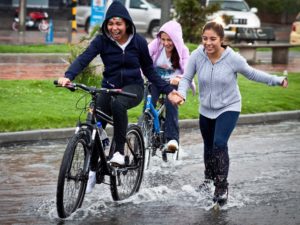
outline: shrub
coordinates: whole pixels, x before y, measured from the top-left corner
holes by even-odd
[[[82,83],[93,86],[99,86],[99,83],[100,85],[102,79],[103,65],[102,63],[97,62],[96,58],[76,77],[75,82]],[[71,44],[70,47],[70,55],[68,59],[69,63],[71,64],[87,47],[92,39],[98,34],[99,30],[99,26],[95,26],[91,33],[89,35],[82,38],[81,39],[78,44]]]
[[[208,16],[219,10],[219,5],[215,4],[210,6],[205,7],[201,6],[200,1],[198,0],[174,0],[174,4],[178,22],[182,25],[183,33],[183,37],[185,41],[186,42],[197,43],[201,42],[201,32],[202,28],[205,24],[207,21],[207,16]]]

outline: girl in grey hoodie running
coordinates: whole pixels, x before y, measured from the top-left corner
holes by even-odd
[[[223,26],[215,22],[209,22],[204,27],[202,33],[202,44],[191,54],[183,77],[180,81],[177,93],[173,93],[169,98],[174,104],[180,104],[184,102],[186,98],[186,93],[196,73],[198,77],[199,89],[201,105],[199,109],[199,124],[204,143],[204,150],[205,178],[204,183],[200,185],[200,189],[208,189],[209,183],[214,182],[215,190],[213,198],[214,202],[226,202],[228,195],[228,184],[227,180],[229,168],[228,140],[235,126],[241,111],[241,96],[238,85],[237,78],[238,72],[250,80],[267,84],[271,86],[280,85],[287,88],[288,83],[286,78],[273,75],[255,69],[248,65],[245,59],[239,54],[235,52],[229,47],[223,45],[224,35]]]

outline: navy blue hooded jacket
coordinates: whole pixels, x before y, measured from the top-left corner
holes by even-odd
[[[156,85],[162,92],[168,94],[174,89],[159,76],[156,73],[153,66],[153,62],[150,56],[146,40],[135,31],[135,27],[127,10],[119,1],[114,1],[108,9],[102,27],[102,34],[96,36],[89,46],[69,67],[65,74],[66,77],[72,80],[99,54],[104,64],[104,70],[103,74],[102,87],[109,88],[121,88],[124,86],[132,84],[139,84],[143,85],[144,81],[142,75],[141,70],[148,80]],[[124,51],[117,45],[117,43],[108,36],[107,25],[108,20],[113,17],[120,17],[126,20],[126,24],[132,27],[133,37],[130,42],[126,47]]]

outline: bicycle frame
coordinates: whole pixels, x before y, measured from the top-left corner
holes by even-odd
[[[150,112],[151,117],[152,116],[154,123],[154,130],[155,134],[159,134],[160,132],[160,128],[159,115],[164,111],[165,107],[165,105],[163,104],[160,106],[158,110],[157,111],[152,103],[152,97],[153,96],[149,95],[147,97],[146,107],[145,108],[145,112]]]
[[[86,114],[86,119],[83,123],[80,115],[75,132],[70,139],[63,156],[59,172],[57,184],[56,201],[57,211],[60,218],[65,218],[71,215],[76,210],[81,207],[85,195],[89,177],[89,170],[95,168],[90,168],[93,153],[97,153],[97,161],[92,163],[97,163],[95,170],[96,174],[96,183],[101,185],[101,183],[110,185],[110,189],[113,200],[122,200],[139,191],[142,180],[144,167],[144,161],[145,151],[142,133],[140,129],[137,125],[129,125],[127,129],[126,138],[126,142],[124,146],[125,165],[112,165],[109,161],[115,151],[116,145],[116,140],[112,139],[108,156],[106,152],[101,137],[104,131],[99,122],[106,122],[109,124],[114,125],[112,117],[106,114],[98,108],[96,108],[96,100],[99,93],[104,93],[114,98],[119,95],[136,98],[136,94],[125,92],[120,89],[113,89],[89,87],[83,84],[71,83],[63,87],[65,87],[72,91],[81,89],[91,95],[92,99],[83,109],[82,113]],[[110,183],[105,182],[105,175],[110,176]],[[53,83],[58,86],[58,80]]]
[[[93,151],[98,150],[99,154],[99,156],[102,162],[101,165],[104,170],[105,175],[114,175],[121,170],[125,170],[136,169],[137,167],[138,166],[130,167],[126,166],[123,168],[117,168],[109,165],[107,157],[100,137],[102,132],[97,125],[98,121],[97,116],[102,120],[113,126],[113,119],[102,111],[96,108],[94,104],[95,100],[93,99],[88,112],[87,119],[85,123],[79,123],[78,127],[76,129],[77,132],[79,132],[80,128],[85,125],[91,128],[92,131],[90,143],[90,152],[89,159],[91,156]],[[132,149],[130,149],[135,159],[138,157],[136,155]],[[110,159],[113,153],[113,151],[112,153],[110,149],[109,153],[109,157]],[[94,99],[97,96],[93,96]]]
[[[100,159],[103,161],[102,166],[106,175],[116,175],[117,172],[121,170],[128,170],[137,168],[137,166],[131,167],[126,166],[123,168],[118,168],[111,166],[108,162],[103,145],[100,138],[102,132],[97,126],[98,121],[97,118],[98,116],[102,120],[113,126],[113,118],[102,111],[96,108],[95,104],[97,96],[97,89],[95,88],[89,89],[86,85],[77,84],[77,86],[66,87],[72,91],[76,90],[78,87],[83,90],[89,93],[92,97],[88,110],[88,114],[86,120],[86,122],[82,123],[79,121],[76,128],[75,133],[80,132],[81,128],[85,126],[90,128],[91,132],[91,140],[89,140],[89,161],[91,157],[93,151],[98,149]],[[120,94],[121,90],[117,89],[113,90],[104,89],[103,88],[104,92],[112,91],[116,93]],[[135,159],[138,159],[132,148],[128,145],[131,152]],[[135,97],[135,94],[124,94],[130,97]],[[109,151],[109,158],[112,156],[113,152]],[[112,93],[111,98],[114,98],[114,95]],[[95,146],[97,142],[100,146]],[[56,80],[53,84],[57,84]],[[96,142],[96,138],[99,140]]]

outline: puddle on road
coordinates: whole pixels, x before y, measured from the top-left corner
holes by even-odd
[[[166,163],[162,161],[160,155],[153,157],[149,169],[145,171],[144,178],[139,193],[126,200],[118,202],[112,201],[108,185],[96,185],[95,191],[91,194],[86,196],[83,206],[62,224],[91,224],[101,221],[101,224],[119,225],[130,224],[189,224],[233,224],[239,223],[247,224],[260,223],[260,213],[265,215],[264,221],[268,224],[279,224],[283,222],[289,222],[295,224],[300,221],[299,210],[300,190],[299,142],[300,128],[300,122],[287,122],[278,124],[259,126],[248,126],[238,127],[231,139],[229,146],[231,158],[229,181],[229,200],[227,205],[217,214],[211,210],[211,197],[199,192],[197,188],[203,178],[203,165],[202,150],[203,146],[198,136],[200,131],[184,132],[182,139],[182,147],[178,161],[171,159]],[[57,176],[61,158],[65,147],[65,143],[46,142],[29,145],[0,148],[0,157],[1,181],[0,191],[1,205],[0,220],[9,223],[30,224],[35,221],[40,224],[47,224],[60,223],[57,217],[55,201]],[[250,212],[256,210],[256,215]],[[191,145],[191,140],[196,143]]]

